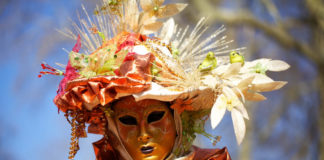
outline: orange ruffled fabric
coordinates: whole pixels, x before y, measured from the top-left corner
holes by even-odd
[[[92,106],[86,109],[91,110],[96,106],[96,103],[98,103],[101,105],[105,105],[109,103],[115,99],[117,93],[130,93],[128,94],[138,93],[150,87],[150,83],[144,80],[140,80],[129,77],[120,77],[114,76],[110,77],[106,77],[98,77],[87,79],[80,79],[72,81],[67,84],[66,92],[62,96],[55,100],[55,103],[60,110],[64,112],[68,110],[73,110],[78,109],[82,110],[84,105]]]
[[[221,149],[204,149],[194,146],[195,154],[193,160],[231,160],[231,158],[226,147],[225,147]]]
[[[64,93],[59,95],[54,100],[54,102],[61,111],[65,112],[68,110],[80,110],[84,109],[91,110],[99,104],[104,105],[108,104],[116,98],[117,93],[123,93],[132,94],[142,92],[150,87],[151,79],[151,71],[150,69],[155,57],[150,53],[143,55],[138,54],[130,51],[125,58],[125,59],[116,73],[116,76],[99,76],[87,79],[85,78],[72,80],[68,82],[65,87]],[[118,43],[118,48],[135,45],[135,41],[144,41],[146,38],[138,34],[122,33],[121,35],[114,37],[120,41],[122,38],[124,43]],[[114,43],[114,39],[110,41]]]
[[[194,152],[194,156],[190,158],[186,159],[187,160],[231,160],[231,158],[226,147],[225,147],[221,149],[205,149],[194,146],[193,145]],[[105,142],[104,139],[102,139],[94,143],[93,144],[94,149],[96,156],[96,160],[106,160],[111,159],[118,160],[118,153],[114,150],[110,144]]]

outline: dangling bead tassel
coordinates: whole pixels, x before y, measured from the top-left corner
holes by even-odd
[[[104,144],[105,142],[104,152],[107,152],[108,144],[109,146],[108,139],[109,139],[108,136],[108,128],[107,117],[111,117],[110,116],[113,112],[110,108],[106,106],[107,107],[101,107],[102,112],[103,110],[103,115],[101,115],[101,119],[102,123],[101,126],[102,124],[102,129],[104,133]]]
[[[101,119],[102,123],[101,126],[104,133],[103,137],[104,135],[104,137],[105,143],[104,141],[105,145],[104,148],[104,152],[107,152],[108,139],[107,130],[107,121],[105,117],[105,115],[101,115]]]
[[[75,125],[77,125],[76,118],[76,113],[74,112],[72,112],[71,115],[72,120],[71,123],[72,130],[71,135],[70,151],[69,154],[69,160],[73,160],[76,154],[79,149],[79,145],[78,144],[79,140],[77,136],[76,130],[77,126]]]

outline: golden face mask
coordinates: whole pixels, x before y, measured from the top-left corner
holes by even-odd
[[[134,160],[139,160],[143,159],[148,160],[161,160],[167,157],[171,151],[173,147],[175,141],[176,133],[175,125],[172,113],[166,104],[160,101],[154,100],[144,100],[136,102],[133,97],[126,97],[116,102],[113,106],[114,113],[114,118],[121,140],[129,154],[133,157]]]

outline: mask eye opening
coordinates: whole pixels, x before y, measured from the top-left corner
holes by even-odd
[[[158,121],[162,119],[165,113],[165,111],[152,111],[154,112],[150,113],[147,119],[147,122],[150,123]]]
[[[128,115],[124,116],[123,116],[117,119],[120,121],[120,122],[126,125],[137,125],[137,121],[136,118]]]

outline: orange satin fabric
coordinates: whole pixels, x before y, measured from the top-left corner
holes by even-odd
[[[193,145],[194,151],[194,155],[193,159],[187,159],[190,160],[231,160],[231,158],[226,147],[225,147],[221,149],[204,149],[194,146]],[[102,139],[98,141],[94,143],[93,144],[94,149],[96,156],[96,160],[106,160],[110,159],[119,160],[118,155],[111,145],[109,143],[107,144],[106,145],[104,139]]]
[[[150,68],[154,60],[154,56],[150,53],[143,55],[136,54],[131,52],[129,52],[124,61],[116,72],[117,76],[99,76],[92,78],[88,79],[86,78],[73,80],[67,83],[65,89],[65,93],[61,95],[57,98],[55,98],[54,102],[61,111],[65,112],[68,110],[74,110],[78,109],[83,110],[83,103],[89,104],[94,103],[97,97],[101,105],[105,105],[114,100],[117,93],[127,93],[132,94],[141,92],[150,87],[151,79],[151,72]]]
[[[202,149],[198,147],[194,146],[195,154],[193,160],[231,160],[230,156],[226,147],[225,147],[221,149]]]

